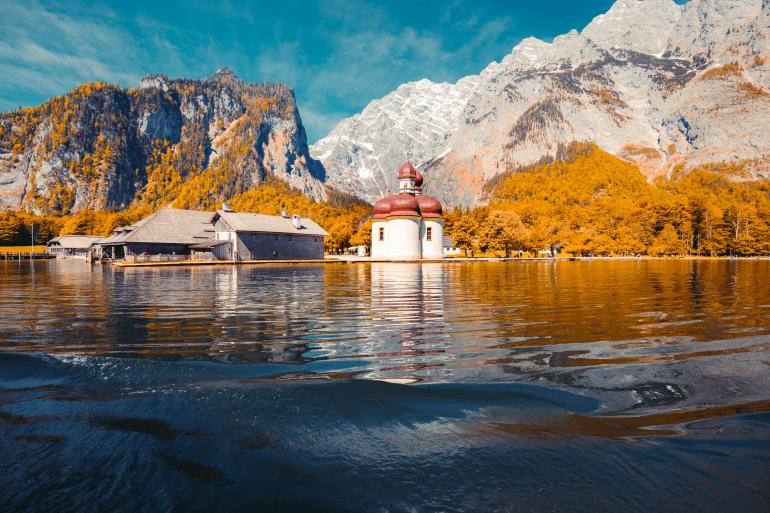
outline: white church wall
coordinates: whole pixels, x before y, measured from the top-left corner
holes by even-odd
[[[374,220],[372,224],[371,249],[370,252],[372,258],[387,258],[387,240],[388,232],[386,220]],[[380,240],[380,230],[382,229],[383,240]]]
[[[420,259],[422,255],[421,240],[421,220],[418,218],[389,218],[386,229],[386,258],[395,259]]]
[[[428,218],[423,220],[421,233],[422,245],[422,258],[436,259],[440,259],[444,257],[443,246],[443,223],[442,219]],[[430,240],[428,240],[428,234],[430,234]]]

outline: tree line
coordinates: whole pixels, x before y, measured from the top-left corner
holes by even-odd
[[[536,253],[542,251],[554,253],[561,249],[574,255],[665,255],[746,256],[770,254],[770,180],[738,181],[734,177],[741,172],[740,166],[728,164],[704,166],[685,172],[681,166],[672,170],[669,177],[649,182],[634,164],[611,155],[591,144],[572,144],[559,161],[546,161],[500,175],[486,186],[488,204],[471,209],[457,209],[446,214],[446,232],[453,237],[455,244],[469,252],[497,252],[507,255],[517,252]]]
[[[310,218],[331,233],[324,243],[328,252],[342,251],[351,244],[350,240],[358,232],[361,219],[370,214],[371,206],[359,199],[332,188],[326,190],[327,202],[314,201],[295,190],[279,179],[269,177],[266,181],[254,188],[231,198],[230,203],[234,210],[272,215],[279,215],[284,211]],[[36,244],[43,244],[60,235],[87,235],[108,236],[118,227],[134,223],[158,209],[160,205],[134,205],[127,210],[115,212],[86,210],[69,216],[42,216],[23,211],[0,211],[0,246],[30,245],[33,226]],[[214,211],[219,205],[211,201],[202,210]]]

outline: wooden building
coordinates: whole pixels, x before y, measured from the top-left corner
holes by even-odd
[[[97,251],[102,237],[83,235],[63,235],[50,240],[46,245],[48,253],[59,258],[81,258],[85,259],[90,253]]]
[[[239,260],[302,259],[322,259],[324,255],[324,237],[330,235],[312,220],[295,215],[275,216],[218,210],[211,219],[215,233],[214,241],[209,241],[219,250],[218,259],[222,259],[221,255],[227,253],[228,259]],[[224,240],[228,245],[220,244]]]
[[[450,256],[459,255],[463,253],[462,249],[457,247],[452,237],[450,236],[443,236],[443,250],[444,256]]]
[[[190,257],[191,246],[212,238],[214,234],[213,227],[210,221],[213,213],[169,208],[163,208],[151,215],[131,225],[117,228],[112,235],[100,241],[103,257],[117,260],[140,261],[182,260]]]
[[[225,208],[216,212],[204,212],[164,208],[132,225],[117,228],[112,235],[100,242],[103,258],[141,262],[184,260],[231,260],[235,261],[281,259],[322,259],[324,255],[324,239],[329,233],[309,219],[298,216],[275,216],[235,212]]]

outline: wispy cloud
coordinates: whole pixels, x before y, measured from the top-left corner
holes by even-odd
[[[173,76],[196,77],[206,75],[224,65],[232,66],[244,79],[256,81],[280,81],[295,87],[310,141],[324,135],[343,117],[361,110],[370,100],[383,96],[404,82],[426,78],[438,81],[459,79],[462,75],[477,71],[494,58],[499,59],[516,41],[500,43],[511,35],[513,25],[509,17],[491,16],[464,3],[440,4],[429,27],[416,25],[424,15],[399,16],[400,8],[388,10],[379,4],[350,0],[329,0],[316,4],[287,0],[288,6],[273,6],[273,13],[263,6],[253,9],[231,2],[170,7],[165,13],[121,6],[120,13],[106,7],[72,3],[53,5],[36,0],[22,3],[0,1],[0,109],[5,110],[60,94],[83,82],[98,80],[133,86],[147,73],[165,72]]]
[[[60,94],[66,89],[83,82],[97,80],[124,83],[137,81],[136,68],[143,57],[136,52],[131,35],[112,25],[110,17],[103,14],[100,19],[79,17],[60,11],[44,7],[34,2],[24,3],[15,3],[1,7],[3,15],[0,24],[0,67],[5,78],[0,85],[0,96],[32,96]]]
[[[297,88],[301,111],[312,140],[328,132],[339,120],[338,113],[360,111],[370,100],[383,96],[404,82],[426,78],[437,81],[455,81],[469,72],[480,72],[483,66],[478,64],[470,70],[458,70],[457,61],[478,62],[478,54],[491,45],[500,49],[499,39],[511,28],[511,20],[505,17],[488,19],[482,23],[477,17],[453,16],[451,11],[458,6],[448,5],[441,15],[441,27],[447,31],[420,30],[393,19],[378,5],[356,3],[352,9],[348,0],[332,0],[325,3],[323,10],[339,22],[331,29],[320,28],[319,33],[330,49],[322,61],[307,63],[298,44],[285,44],[263,48],[256,64],[261,74],[271,77],[287,77]],[[460,30],[468,31],[470,35],[460,44],[446,36]]]

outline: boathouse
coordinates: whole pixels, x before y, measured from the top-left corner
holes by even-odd
[[[86,235],[63,235],[50,240],[46,246],[49,254],[58,258],[86,258],[88,254],[96,250],[102,237]]]
[[[112,235],[100,241],[103,258],[132,261],[143,260],[181,260],[189,258],[191,246],[213,238],[214,232],[211,222],[212,213],[170,208],[164,208],[133,224],[117,228]]]
[[[295,215],[274,216],[250,213],[234,212],[225,208],[216,212],[211,219],[211,223],[214,227],[215,235],[213,239],[197,246],[196,251],[211,246],[213,259],[252,260],[289,259],[322,259],[324,255],[324,237],[330,235],[312,220]]]
[[[324,255],[324,237],[329,235],[324,229],[309,219],[294,215],[275,216],[238,212],[234,212],[225,205],[216,212],[205,212],[165,208],[131,225],[117,228],[111,236],[102,240],[100,244],[104,258],[137,262],[148,261],[217,260],[231,260],[235,261],[281,259],[322,259]]]

